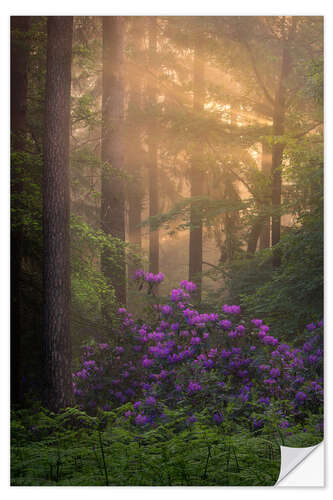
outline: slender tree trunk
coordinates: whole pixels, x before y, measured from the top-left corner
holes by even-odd
[[[140,254],[142,249],[141,219],[143,199],[144,194],[142,173],[144,159],[142,145],[142,104],[143,82],[142,58],[144,38],[144,18],[140,17],[134,17],[132,23],[132,42],[137,51],[131,74],[131,85],[129,98],[127,122],[128,121],[126,150],[127,158],[127,171],[129,175],[128,188],[128,231],[129,241],[135,250],[136,253]],[[140,257],[128,263],[128,274],[129,278],[133,275],[135,271],[140,265]]]
[[[101,227],[106,234],[119,239],[116,255],[107,248],[101,254],[101,265],[102,271],[109,284],[114,287],[117,300],[122,305],[126,305],[126,272],[124,243],[125,239],[125,217],[123,172],[124,166],[124,97],[123,68],[124,32],[124,18],[116,16],[103,17],[103,86],[102,109],[102,158],[103,164],[101,195]],[[107,311],[103,310],[106,316],[108,316]]]
[[[270,216],[264,213],[269,213],[270,197],[269,193],[266,194],[266,185],[260,200],[256,201],[258,208],[259,214],[250,231],[248,239],[247,254],[248,257],[254,256],[257,249],[258,241],[259,239],[259,249],[270,248]],[[262,170],[265,175],[267,182],[272,171],[272,155],[269,147],[264,141],[262,144]]]
[[[281,73],[275,96],[273,120],[273,133],[276,139],[280,139],[281,141],[273,144],[272,151],[272,247],[280,242],[281,228],[281,211],[282,173],[281,169],[283,153],[285,145],[282,141],[282,137],[285,130],[285,118],[287,79],[291,69],[290,42],[292,40],[296,26],[296,21],[294,16],[291,21],[291,25],[289,32],[284,41],[282,53]],[[279,267],[280,263],[280,255],[276,250],[273,255],[273,267]]]
[[[262,142],[262,171],[265,176],[267,182],[272,172],[272,157],[271,148],[264,142]],[[260,250],[270,247],[270,215],[265,215],[264,217],[262,230],[260,236],[259,244],[260,246]],[[267,213],[270,204],[270,200],[268,196],[267,202],[263,208]]]
[[[152,108],[151,116],[149,121],[147,142],[148,144],[148,161],[149,183],[149,217],[159,214],[159,185],[156,132],[157,122],[155,115],[156,99],[156,81],[150,81],[148,90],[149,100]],[[159,229],[149,232],[149,271],[155,274],[159,272]],[[149,52],[150,66],[154,73],[156,70],[157,33],[157,18],[154,16],[149,17]]]
[[[261,232],[262,232],[264,219],[262,219],[264,218],[259,216],[253,225],[250,231],[248,239],[247,252],[247,257],[249,257],[254,256],[255,252],[256,252],[258,240]]]
[[[190,223],[189,260],[189,280],[195,282],[197,286],[196,298],[199,302],[201,300],[202,282],[203,234],[203,229],[201,216],[200,203],[194,200],[191,204]],[[200,50],[198,42],[195,47],[194,52],[193,75],[193,110],[195,116],[199,116],[202,112],[204,108],[204,62],[202,57],[200,57]],[[197,197],[203,194],[203,190],[204,178],[202,160],[202,144],[198,133],[193,149],[191,164],[190,180],[191,198]]]
[[[15,214],[11,219],[11,400],[12,404],[18,404],[22,402],[21,384],[22,380],[22,326],[21,293],[22,253],[23,236],[22,217],[19,212],[23,210],[19,199],[23,191],[23,174],[20,170],[20,164],[13,158],[11,168],[11,207]],[[29,39],[30,16],[12,16],[11,21],[11,152],[18,154],[25,151],[26,131],[26,120],[28,77],[28,64],[30,44]]]
[[[45,404],[50,410],[57,411],[72,404],[72,362],[70,320],[71,285],[70,280],[70,205],[69,182],[69,154],[71,67],[73,19],[69,16],[50,16],[48,20],[47,64],[46,85],[43,188],[43,238],[44,260],[44,353],[46,390],[45,395]]]

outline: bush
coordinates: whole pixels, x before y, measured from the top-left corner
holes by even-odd
[[[299,423],[303,425],[309,415],[317,414],[319,423],[322,406],[322,323],[307,325],[302,344],[297,347],[280,342],[270,332],[260,319],[242,320],[240,307],[235,305],[223,305],[221,313],[199,313],[190,305],[190,293],[195,291],[195,284],[184,280],[179,288],[172,290],[170,302],[152,306],[146,321],[135,321],[125,308],[118,309],[122,319],[120,329],[113,334],[114,345],[93,343],[84,347],[80,369],[73,374],[74,388],[78,403],[84,409],[93,414],[100,408],[111,410],[128,402],[132,403],[122,417],[137,426],[147,429],[168,421],[168,410],[182,409],[184,416],[184,424],[196,419],[196,414],[206,410],[206,424],[228,426],[240,423],[255,432],[266,424],[273,426],[279,432]],[[151,293],[158,278],[142,272],[136,275],[141,287],[146,283]]]
[[[259,282],[251,291],[246,291],[241,296],[241,304],[249,314],[264,318],[281,338],[289,341],[302,331],[305,323],[309,323],[314,320],[319,321],[323,314],[323,242],[322,219],[308,216],[303,219],[303,227],[291,230],[283,236],[279,245],[279,249],[282,259],[280,268],[263,284]]]

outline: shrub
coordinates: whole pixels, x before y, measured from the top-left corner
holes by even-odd
[[[183,425],[187,424],[203,411],[207,412],[206,419],[212,425],[244,424],[255,432],[266,424],[274,425],[278,432],[283,432],[290,426],[304,423],[308,416],[315,414],[320,418],[323,397],[322,360],[322,322],[309,324],[305,330],[303,343],[295,346],[280,341],[260,319],[242,320],[240,307],[236,305],[223,305],[220,313],[200,313],[191,306],[190,294],[195,291],[195,284],[187,281],[182,281],[179,288],[172,290],[170,300],[166,303],[153,305],[145,320],[137,320],[124,308],[118,309],[122,325],[114,333],[112,345],[92,343],[84,346],[80,369],[73,374],[74,389],[79,405],[93,415],[99,407],[107,411],[130,402],[123,415],[124,420],[145,429],[168,420],[168,411],[181,408],[185,415]],[[156,283],[163,279],[158,274],[156,279],[149,274],[141,272],[136,275],[139,287],[147,286],[151,294]]]

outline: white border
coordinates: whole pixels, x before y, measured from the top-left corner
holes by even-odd
[[[125,0],[118,2],[95,0],[89,3],[79,0],[50,2],[13,0],[1,6],[0,26],[2,75],[1,81],[1,128],[0,132],[2,160],[0,170],[1,207],[0,212],[2,242],[1,247],[1,322],[2,330],[0,355],[1,399],[1,438],[0,487],[5,499],[22,495],[26,498],[41,498],[45,496],[57,498],[60,494],[65,497],[89,498],[95,493],[100,497],[116,495],[117,500],[127,497],[169,499],[171,494],[174,498],[188,497],[194,500],[208,494],[212,499],[237,492],[246,495],[247,500],[259,500],[270,495],[280,495],[282,489],[257,487],[248,488],[230,487],[221,488],[217,487],[151,488],[118,488],[114,489],[87,487],[73,488],[62,487],[60,491],[56,488],[32,487],[18,488],[9,488],[9,476],[8,472],[9,460],[9,417],[8,413],[9,391],[9,200],[9,15],[195,15],[325,15],[326,35],[325,39],[326,53],[325,61],[326,71],[325,89],[327,94],[325,103],[326,113],[326,174],[325,179],[326,210],[325,235],[326,243],[325,276],[326,284],[325,315],[326,359],[328,355],[331,317],[328,299],[332,297],[328,281],[332,276],[332,258],[333,252],[331,215],[333,211],[332,202],[333,198],[332,167],[328,163],[332,158],[329,131],[331,104],[329,90],[333,87],[332,74],[332,63],[328,48],[333,48],[333,25],[331,16],[330,1],[281,0],[277,2],[238,0],[231,2],[206,0],[201,2],[172,0],[167,1]],[[303,499],[327,495],[332,485],[328,484],[325,489],[299,488]],[[325,390],[326,424],[328,419],[330,401]],[[295,492],[286,488],[282,491],[285,498],[294,497]],[[326,362],[326,389],[329,382],[329,363]],[[332,460],[328,459],[325,466],[327,472],[332,466]],[[330,431],[326,425],[325,434],[326,443]]]

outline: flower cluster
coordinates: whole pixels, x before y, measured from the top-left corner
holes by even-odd
[[[140,269],[141,270],[136,270],[136,271],[133,277],[134,280],[143,280],[148,283],[154,283],[158,284],[162,282],[164,279],[164,274],[162,273],[154,274],[151,272],[145,272],[144,270]]]
[[[121,326],[113,335],[113,345],[107,343],[87,345],[83,350],[82,363],[78,371],[73,374],[74,390],[79,406],[93,413],[98,408],[111,409],[132,401],[133,408],[124,412],[124,420],[143,428],[153,425],[166,418],[163,410],[182,407],[187,415],[187,424],[194,424],[196,420],[195,413],[207,408],[211,415],[211,422],[216,425],[224,425],[228,407],[232,408],[233,419],[246,418],[251,428],[260,431],[269,415],[280,407],[280,429],[286,428],[293,422],[302,421],[309,412],[321,412],[323,396],[322,361],[323,357],[321,327],[323,323],[307,325],[304,343],[293,346],[274,337],[261,319],[253,319],[248,323],[240,319],[240,306],[224,304],[220,313],[199,312],[189,305],[188,297],[196,290],[195,284],[182,280],[179,288],[171,291],[170,303],[154,306],[154,313],[148,322],[136,321],[125,308],[120,308]],[[146,279],[146,273],[137,270],[139,279]]]

